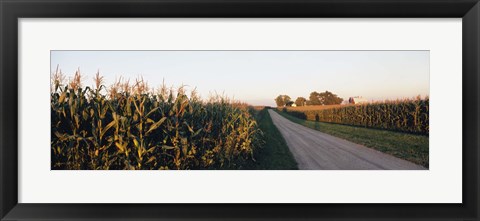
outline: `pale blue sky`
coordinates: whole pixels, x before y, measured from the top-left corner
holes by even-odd
[[[51,51],[51,72],[54,72],[58,64],[63,73],[70,78],[79,67],[84,77],[84,85],[93,85],[93,77],[97,70],[104,76],[108,86],[116,79],[121,76],[132,81],[139,76],[143,76],[150,86],[159,87],[164,79],[167,86],[172,86],[188,85],[190,90],[196,87],[202,98],[207,98],[210,93],[219,93],[256,105],[267,105],[274,106],[274,98],[280,94],[287,94],[293,99],[302,96],[307,98],[312,91],[323,91],[328,90],[345,99],[354,96],[362,96],[369,100],[377,100],[390,99],[429,95],[429,51]]]

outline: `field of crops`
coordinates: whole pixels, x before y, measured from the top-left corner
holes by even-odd
[[[429,135],[429,98],[419,99],[410,99],[358,105],[340,105],[330,106],[315,106],[283,108],[282,111],[298,118],[307,120],[357,126],[382,129],[419,134]]]
[[[199,98],[194,92],[188,96],[182,87],[175,91],[164,86],[153,92],[143,80],[137,80],[132,86],[127,82],[118,81],[109,88],[103,85],[103,78],[97,74],[93,88],[82,86],[81,77],[78,72],[68,84],[64,84],[61,75],[55,74],[53,78],[51,97],[51,168],[55,170],[105,170],[128,169],[132,170],[157,169],[239,169],[253,161],[253,153],[263,142],[262,134],[247,105],[234,102],[222,97],[211,98],[206,101]]]
[[[283,107],[286,108],[290,111],[315,111],[328,109],[344,107],[348,106],[350,105],[342,105],[338,104],[340,105],[312,105],[306,106],[288,107]],[[282,108],[279,109],[282,110]]]

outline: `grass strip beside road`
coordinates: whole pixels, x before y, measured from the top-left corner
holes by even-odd
[[[341,138],[359,144],[369,147],[394,156],[423,166],[427,168],[429,167],[429,137],[424,135],[419,135],[375,129],[344,125],[312,121],[300,119],[283,112],[276,110],[274,110],[282,116],[294,122],[312,129]]]
[[[254,157],[256,161],[254,167],[250,169],[265,170],[295,170],[299,168],[283,137],[276,127],[273,123],[271,118],[266,108],[265,108],[257,112],[256,118],[260,129],[264,132],[265,143],[262,148],[255,151]]]

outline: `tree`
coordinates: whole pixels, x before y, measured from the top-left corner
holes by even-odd
[[[312,105],[328,105],[341,104],[343,101],[343,99],[339,97],[335,94],[331,93],[332,92],[327,91],[320,93],[319,93],[315,91],[311,93],[309,98]]]
[[[313,92],[311,92],[309,97],[309,101],[310,105],[322,105],[323,103],[322,99],[321,101],[320,93],[319,93],[315,91]]]
[[[324,105],[332,105],[341,104],[343,101],[343,99],[339,97],[335,94],[332,93],[328,91],[324,92],[319,95],[324,98],[323,99]]]
[[[295,104],[298,106],[305,106],[307,100],[305,100],[307,99],[303,97],[299,97],[295,100]]]
[[[291,101],[291,98],[287,95],[279,95],[279,97],[278,95],[276,99],[275,97],[275,101],[277,105],[277,107],[284,107],[287,103]]]

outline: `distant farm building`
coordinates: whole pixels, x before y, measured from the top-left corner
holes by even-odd
[[[360,96],[355,96],[357,97],[350,97],[348,101],[349,104],[362,104],[369,103],[368,100],[367,100],[364,98]]]
[[[294,103],[290,106],[292,107],[296,107],[298,106]]]

